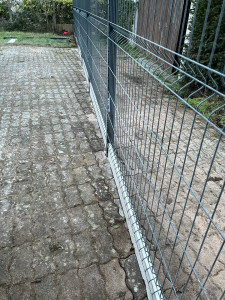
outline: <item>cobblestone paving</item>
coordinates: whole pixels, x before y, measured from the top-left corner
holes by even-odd
[[[49,48],[4,46],[0,48],[0,80],[1,84],[0,95],[0,168],[1,172],[0,213],[0,300],[15,300],[94,299],[144,299],[146,295],[139,272],[133,267],[137,264],[123,217],[120,216],[114,201],[118,196],[108,162],[104,155],[103,143],[82,73],[77,49],[57,49]]]

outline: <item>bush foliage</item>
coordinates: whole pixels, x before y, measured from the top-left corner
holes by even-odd
[[[223,0],[212,0],[209,8],[210,2],[205,0],[192,0],[192,7],[190,12],[192,17],[189,23],[189,33],[187,37],[187,43],[184,49],[184,54],[191,59],[222,73],[225,71],[225,39],[224,35],[225,29],[225,13],[221,14],[223,2]],[[219,75],[193,63],[188,62],[184,62],[184,69],[200,81],[194,80],[187,76],[182,76],[178,85],[177,89],[179,93],[185,100],[185,96],[189,104],[190,104],[206,117],[219,127],[223,128],[225,121],[224,97],[216,94],[211,89],[204,86],[203,82],[209,86],[222,93],[225,93],[225,86],[224,77]],[[196,73],[193,75],[193,71]]]
[[[207,18],[207,13],[208,1],[200,0],[198,4],[198,8],[195,23],[194,20],[194,11],[196,6],[197,0],[192,0],[193,8],[191,12],[193,16],[189,25],[190,34],[189,35],[189,44],[186,49],[188,55],[191,59],[199,61],[202,65],[208,66],[224,74],[225,48],[225,38],[224,34],[225,30],[225,14],[223,14],[222,21],[219,29],[218,26],[219,20],[223,2],[223,0],[212,0],[208,16]],[[207,71],[202,71],[207,83],[214,86],[214,88],[217,83],[218,88],[224,91],[225,89],[224,81],[222,77],[218,75],[213,75],[213,81],[210,77]],[[214,47],[214,42],[217,29],[218,31],[218,37]],[[204,32],[204,27],[205,25],[205,34],[201,34]],[[198,79],[202,80],[200,74]],[[192,27],[193,29],[192,37],[191,35]],[[196,72],[197,74],[200,72]]]
[[[72,0],[22,0],[24,1],[11,0],[11,5],[9,5],[9,0],[0,0],[0,21],[3,28],[7,30],[37,31],[54,31],[56,23],[64,24],[73,22],[73,17]]]

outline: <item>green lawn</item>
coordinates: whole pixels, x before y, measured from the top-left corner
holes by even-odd
[[[11,38],[17,38],[16,42],[11,45],[28,45],[41,46],[63,47],[73,47],[75,46],[75,42],[73,36],[66,36],[50,33],[40,33],[12,31],[0,31],[0,45],[10,45],[8,42]],[[69,38],[69,42],[65,39],[59,39],[61,38],[65,38],[65,37]],[[50,39],[53,38],[55,39]]]

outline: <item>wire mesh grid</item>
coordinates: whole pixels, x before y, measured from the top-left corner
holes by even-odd
[[[224,18],[225,1],[178,1],[174,0],[162,1],[135,1],[129,0],[107,1],[83,1],[75,0],[74,7],[75,33],[88,73],[89,79],[98,103],[100,113],[106,130],[106,140],[114,152],[113,162],[117,168],[126,191],[132,213],[127,215],[129,220],[134,215],[155,279],[155,290],[151,290],[150,299],[223,299],[225,295],[225,276],[224,272],[225,256],[225,227],[224,167],[225,149],[225,98],[224,51],[220,49],[224,42],[225,16]]]

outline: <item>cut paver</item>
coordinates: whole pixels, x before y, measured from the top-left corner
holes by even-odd
[[[1,176],[0,205],[0,300],[12,299],[19,300],[49,300],[62,299],[68,300],[81,299],[92,300],[145,299],[145,290],[138,299],[136,294],[132,292],[131,283],[121,265],[121,259],[125,259],[133,254],[133,248],[124,221],[115,202],[118,196],[110,167],[104,152],[104,146],[89,95],[88,87],[84,78],[77,49],[66,49],[13,46],[7,47],[3,46],[0,61],[1,68],[0,75],[1,86],[0,93],[0,172]]]

